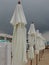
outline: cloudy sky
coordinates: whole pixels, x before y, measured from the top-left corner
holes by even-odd
[[[28,23],[27,28],[29,28],[29,26],[31,23],[33,21],[37,30],[38,28],[40,31],[40,32],[44,33],[48,31],[49,31],[49,0],[22,0],[22,3],[25,14],[26,18]],[[9,33],[7,34],[12,34],[13,29],[11,24],[10,23],[11,18],[13,14],[15,8],[17,4],[17,1],[19,0],[0,0],[0,32]]]

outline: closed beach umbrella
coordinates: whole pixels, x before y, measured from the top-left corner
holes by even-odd
[[[39,33],[39,30],[36,30],[36,43],[35,48],[36,46],[36,51],[39,55],[39,51],[45,48],[44,42],[44,38],[43,38],[41,33]]]
[[[43,36],[42,37],[42,45],[43,43],[42,48],[42,56],[43,56],[45,48],[45,40]]]
[[[40,50],[39,57],[39,62],[41,57],[42,58],[44,52],[45,46],[45,42],[43,37],[41,33],[38,34],[40,35],[39,42],[40,42],[39,45],[39,52]]]
[[[28,39],[30,47],[29,46],[28,57],[32,60],[34,57],[34,48],[33,47],[35,43],[35,28],[33,23],[32,25],[31,23],[30,28],[28,32]]]
[[[36,30],[36,41],[35,48],[36,60],[36,65],[38,65],[38,63],[40,59],[40,55],[39,54],[41,47],[41,37],[39,31],[40,30]]]
[[[40,46],[40,37],[39,30],[36,30],[36,39],[35,50],[35,54],[39,54]]]
[[[26,22],[26,18],[25,18],[22,6],[20,0],[17,5],[12,18],[11,23],[13,25],[14,29],[13,34],[12,47],[12,57],[13,55],[12,60],[12,65],[23,65],[27,62],[26,55],[26,29],[25,25],[28,24]]]
[[[40,42],[41,42],[40,45],[41,49],[40,50],[46,49],[45,48],[45,42],[43,37],[41,33],[40,34],[40,39],[41,37]]]
[[[43,36],[43,40],[44,48],[45,50],[45,46],[46,40]]]
[[[35,46],[36,50],[36,54],[40,55],[39,56],[39,60],[40,60],[41,52],[44,48],[45,50],[45,47],[42,35],[41,36],[41,32],[40,34],[38,29],[36,32],[36,45]]]

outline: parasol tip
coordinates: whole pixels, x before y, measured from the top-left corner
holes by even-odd
[[[21,4],[21,1],[19,0],[18,3],[19,4]]]

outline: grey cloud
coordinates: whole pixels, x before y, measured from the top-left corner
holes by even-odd
[[[22,0],[22,4],[24,9],[24,12],[28,23],[27,26],[28,30],[29,28],[29,27],[32,21],[34,21],[34,22],[36,29],[39,29],[41,33],[42,31],[42,33],[49,30],[49,0]],[[10,34],[12,34],[13,28],[11,24],[10,23],[11,18],[13,14],[15,8],[18,0],[0,0],[0,31]]]

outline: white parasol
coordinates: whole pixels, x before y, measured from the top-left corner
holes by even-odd
[[[36,32],[36,53],[39,54],[39,51],[45,48],[44,42],[44,38],[42,37],[41,32],[40,34],[38,29]]]
[[[32,59],[34,58],[34,48],[33,47],[35,43],[35,29],[34,24],[31,24],[28,34],[28,39],[30,47],[29,49],[28,56],[31,60]]]
[[[24,15],[23,9],[20,1],[19,1],[17,5],[12,18],[11,23],[14,27],[13,35],[12,46],[12,57],[13,55],[12,61],[12,65],[25,65],[23,64],[27,61],[26,56],[26,30],[25,26],[27,23],[26,24],[26,19]]]
[[[40,32],[40,35],[41,39],[40,40],[41,50],[45,49],[45,40]]]
[[[39,30],[36,30],[36,39],[35,50],[35,54],[39,54],[40,46],[40,37]]]

